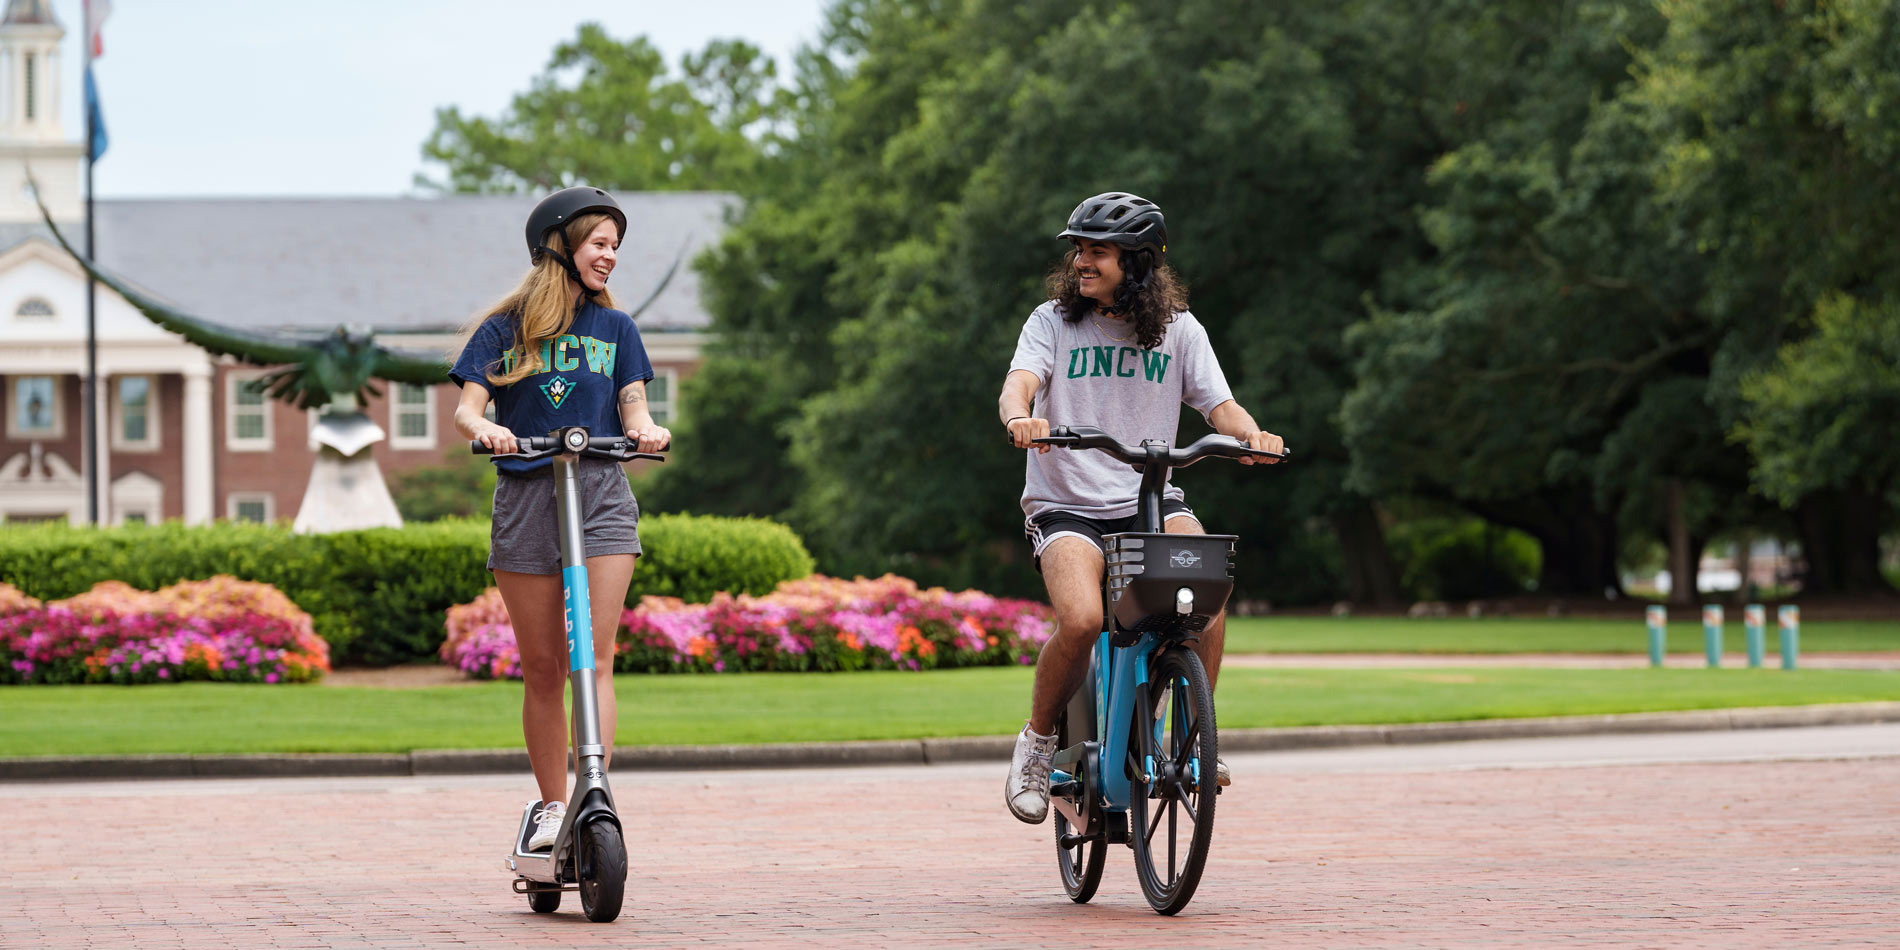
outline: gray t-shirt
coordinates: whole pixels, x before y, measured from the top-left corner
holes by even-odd
[[[1054,426],[1091,424],[1128,445],[1154,438],[1174,444],[1182,402],[1204,414],[1233,397],[1203,327],[1188,311],[1178,313],[1155,350],[1142,350],[1134,343],[1132,324],[1091,314],[1074,323],[1063,321],[1055,301],[1038,306],[1024,326],[1009,369],[1033,372],[1040,381],[1031,412]],[[1140,473],[1100,451],[1057,448],[1047,453],[1028,451],[1026,483],[1021,503],[1027,518],[1058,509],[1097,519],[1123,518],[1135,514]],[[1169,484],[1166,498],[1183,499],[1182,490]]]

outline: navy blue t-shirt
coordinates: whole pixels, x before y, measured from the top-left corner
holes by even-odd
[[[635,323],[626,312],[605,308],[590,300],[582,304],[567,332],[541,344],[542,371],[501,387],[488,380],[487,371],[505,372],[521,354],[513,353],[517,320],[511,314],[497,314],[484,321],[461,352],[449,376],[459,385],[474,382],[486,388],[496,405],[496,421],[519,437],[544,435],[561,426],[586,425],[594,436],[625,435],[617,407],[617,393],[631,382],[651,380],[655,375]],[[518,475],[553,464],[550,459],[527,462],[501,455],[494,460],[500,470]]]

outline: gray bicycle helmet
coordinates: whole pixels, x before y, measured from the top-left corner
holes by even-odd
[[[1157,266],[1163,261],[1167,247],[1165,220],[1161,210],[1151,201],[1126,192],[1110,192],[1094,196],[1081,202],[1069,216],[1066,229],[1056,236],[1060,239],[1076,239],[1100,241],[1135,249],[1147,249],[1153,252]]]

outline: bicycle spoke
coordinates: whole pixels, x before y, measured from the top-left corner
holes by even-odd
[[[1168,822],[1170,834],[1168,844],[1168,877],[1167,884],[1170,889],[1174,886],[1177,876],[1176,844],[1178,840],[1177,825],[1177,813],[1174,807],[1175,802],[1171,802],[1168,811]]]
[[[1187,812],[1189,820],[1198,825],[1199,819],[1197,812],[1193,805],[1187,802],[1184,796],[1173,799],[1173,803],[1179,803],[1183,810]]]

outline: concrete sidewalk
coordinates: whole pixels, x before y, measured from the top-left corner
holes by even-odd
[[[1900,721],[1900,702],[1865,703],[1382,725],[1320,726],[1221,730],[1219,740],[1223,753],[1538,737],[1868,724]],[[527,757],[523,750],[420,750],[409,753],[367,754],[162,755],[41,757],[0,759],[0,781],[436,775],[529,772]],[[716,746],[616,747],[615,771],[641,771],[925,765],[1009,759],[1013,741],[1011,735],[904,740]]]
[[[1263,668],[1494,668],[1509,667],[1587,669],[1631,669],[1649,666],[1647,654],[1565,653],[1448,654],[1408,653],[1310,653],[1228,654],[1222,659],[1222,667]],[[1857,670],[1900,670],[1900,652],[1858,652],[1802,653],[1797,660],[1800,669]],[[1700,652],[1666,654],[1663,665],[1668,668],[1707,669],[1706,655]],[[1746,669],[1746,655],[1730,653],[1722,656],[1722,669]],[[1772,653],[1764,657],[1763,669],[1780,669],[1780,657]]]

